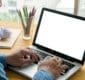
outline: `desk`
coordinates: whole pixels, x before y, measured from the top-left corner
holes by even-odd
[[[6,54],[10,54],[10,51],[13,51],[17,49],[17,48],[26,47],[29,45],[31,45],[32,41],[33,40],[28,40],[26,41],[22,39],[22,33],[21,33],[13,47],[10,49],[0,49],[0,52],[5,52]],[[7,76],[9,80],[31,80],[26,78],[26,77],[19,75],[19,74],[12,71],[8,69],[7,71],[6,69]],[[85,80],[85,64],[81,69],[68,79],[69,80]],[[1,22],[0,20],[0,25],[9,26],[14,27],[12,28],[16,27],[20,27],[21,29],[21,24],[20,23],[16,24],[17,23],[12,23],[8,24],[7,22]],[[32,31],[31,35],[33,35],[36,27],[33,25],[32,24],[32,28],[31,33]]]

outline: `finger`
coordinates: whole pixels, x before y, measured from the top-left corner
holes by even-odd
[[[62,64],[63,60],[61,58],[57,57],[54,56],[54,59],[60,64]]]
[[[30,54],[29,52],[30,55],[35,54],[39,59],[39,55],[34,51],[28,48],[25,49],[29,50]]]
[[[38,56],[35,55],[37,54],[32,54],[31,57],[32,61],[37,62],[40,60]]]
[[[34,62],[30,59],[22,59],[22,64],[29,64]]]
[[[46,66],[45,65],[45,64],[42,60],[38,65],[38,70],[42,67]]]
[[[38,61],[39,60],[39,56],[33,51],[29,49],[25,48],[24,47],[22,54],[25,55],[30,55],[33,61]]]
[[[40,59],[39,55],[34,51],[33,52],[30,48],[30,52],[31,54],[30,55],[33,60],[35,61],[39,61]]]
[[[47,66],[45,67],[49,66],[49,62],[47,60],[45,61],[41,61],[38,63],[38,67],[45,66]]]
[[[47,56],[44,60],[48,60],[52,58],[51,56]]]
[[[32,54],[32,50],[24,48],[22,48],[21,51],[22,54],[25,55],[31,55]]]
[[[68,66],[66,65],[58,65],[56,69],[59,71],[57,72],[61,72],[68,68]]]
[[[60,76],[60,72],[56,70],[56,74],[55,77],[59,77]]]
[[[64,70],[68,68],[70,68],[66,65],[62,65],[62,70]]]
[[[54,56],[55,57],[52,57],[51,61],[55,63],[57,65],[61,64],[63,62],[62,59],[59,58]]]

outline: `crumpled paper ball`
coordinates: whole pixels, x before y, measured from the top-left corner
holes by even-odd
[[[6,39],[10,37],[11,33],[7,28],[5,28],[1,27],[0,30],[0,40]]]

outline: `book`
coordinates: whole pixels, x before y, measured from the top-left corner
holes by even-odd
[[[11,48],[17,39],[19,35],[21,32],[21,30],[16,28],[8,28],[8,29],[11,33],[10,37],[8,39],[4,40],[0,40],[0,48]]]

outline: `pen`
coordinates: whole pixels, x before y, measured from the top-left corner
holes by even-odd
[[[31,25],[33,17],[32,14],[32,12],[30,10],[28,21],[27,19],[27,23],[26,34],[29,34],[30,32]]]
[[[21,12],[19,11],[21,10],[17,10],[17,12],[21,20],[24,31],[25,31],[25,27],[24,23]]]

